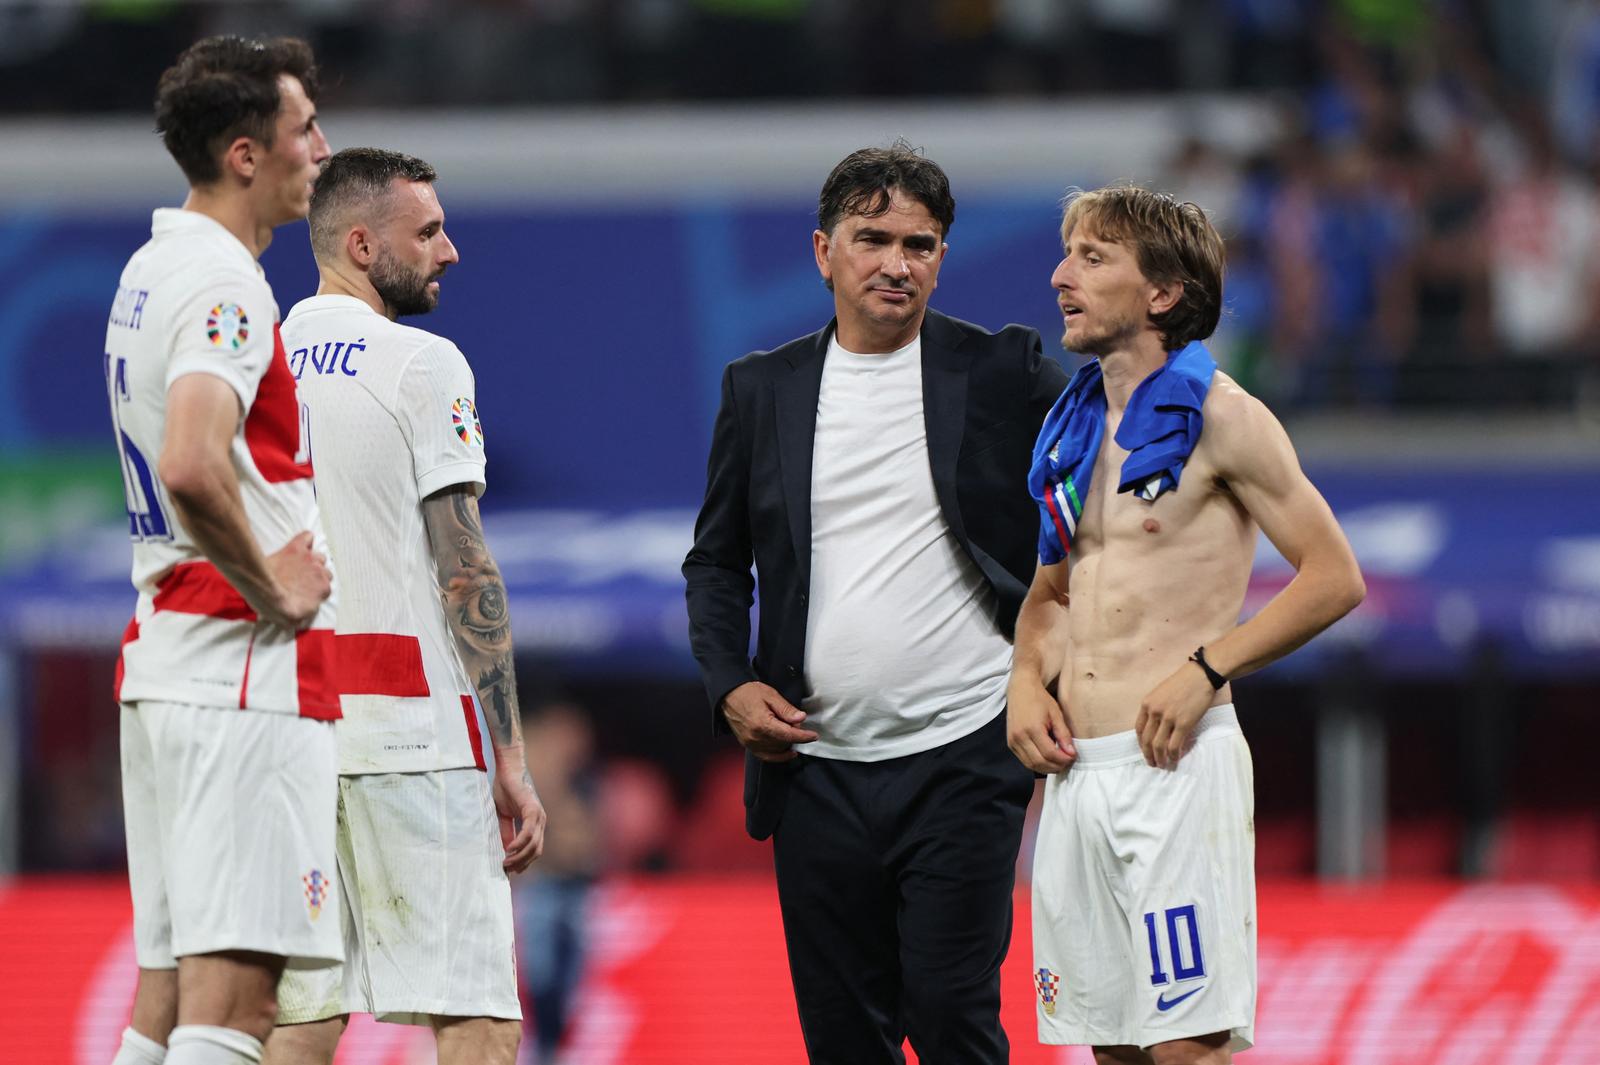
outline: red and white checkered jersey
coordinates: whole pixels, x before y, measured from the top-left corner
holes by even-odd
[[[216,220],[189,210],[161,209],[154,212],[151,239],[133,255],[122,273],[106,331],[105,368],[113,427],[121,461],[133,555],[132,578],[140,597],[125,636],[116,680],[119,701],[157,700],[295,714],[331,721],[340,715],[333,665],[334,599],[323,603],[309,630],[296,633],[259,620],[253,610],[195,545],[156,475],[165,436],[168,388],[180,377],[198,372],[218,377],[234,389],[244,413],[230,448],[250,529],[263,552],[270,555],[302,531],[311,530],[318,550],[325,551],[308,454],[301,447],[301,417],[295,386],[277,330],[277,305],[252,253]]]
[[[339,740],[341,773],[412,772],[484,765],[481,728],[473,692],[445,617],[437,571],[421,509],[425,496],[457,484],[483,491],[485,455],[472,371],[459,349],[450,341],[388,319],[357,298],[322,294],[294,305],[281,327],[291,368],[309,413],[308,434],[316,464],[318,490],[333,561],[342,582],[337,644],[345,679]]]

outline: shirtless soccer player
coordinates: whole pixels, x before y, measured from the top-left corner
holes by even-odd
[[[1070,199],[1061,227],[1065,255],[1052,278],[1065,321],[1064,347],[1095,358],[1075,376],[1043,426],[1028,481],[1041,512],[1040,565],[1019,618],[1008,704],[1008,744],[1024,765],[1048,775],[1034,867],[1034,979],[1041,1042],[1092,1045],[1100,1063],[1224,1063],[1252,1042],[1256,987],[1253,795],[1251,759],[1230,701],[1229,680],[1262,667],[1305,643],[1359,603],[1365,591],[1353,554],[1326,503],[1301,470],[1289,441],[1270,411],[1217,369],[1202,343],[1219,320],[1223,243],[1198,207],[1141,189],[1114,186]],[[1292,581],[1249,621],[1238,623],[1259,528],[1297,571]]]
[[[119,462],[123,472],[138,601],[117,664],[122,780],[138,981],[131,1026],[124,1032],[114,1065],[232,1065],[257,1061],[273,1019],[276,985],[284,966],[329,966],[342,956],[329,890],[334,858],[335,736],[339,704],[329,668],[334,606],[310,469],[302,452],[295,386],[277,334],[277,305],[257,262],[277,226],[306,217],[312,180],[329,151],[317,123],[315,69],[309,47],[300,41],[211,38],[193,45],[160,77],[156,125],[190,185],[183,207],[155,210],[151,239],[132,256],[121,276],[105,334],[105,370]]]
[[[452,342],[393,319],[431,311],[439,299],[439,279],[458,256],[447,235],[429,164],[397,153],[357,147],[332,156],[317,181],[310,207],[310,236],[320,275],[319,293],[293,307],[282,330],[304,405],[332,558],[341,580],[340,667],[346,693],[339,736],[338,871],[347,960],[342,970],[288,975],[280,988],[279,1027],[268,1043],[266,1061],[280,1065],[330,1063],[348,1013],[366,1012],[386,1021],[433,1026],[441,1065],[513,1065],[521,1028],[508,871],[524,870],[541,850],[545,815],[527,771],[520,728],[505,587],[484,539],[476,501],[484,486],[485,457],[471,368]],[[494,750],[487,753],[479,723],[480,706]]]

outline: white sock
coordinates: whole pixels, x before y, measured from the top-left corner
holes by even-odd
[[[167,1050],[164,1046],[128,1027],[123,1030],[120,1046],[110,1065],[163,1065]]]
[[[168,1041],[168,1050],[163,1065],[259,1065],[262,1059],[263,1043],[242,1031],[217,1026],[183,1025],[174,1029]]]

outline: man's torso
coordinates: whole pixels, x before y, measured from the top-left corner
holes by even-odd
[[[809,692],[803,703],[820,738],[805,753],[851,760],[881,760],[925,750],[970,733],[1000,711],[1011,648],[994,623],[994,593],[956,538],[938,504],[930,464],[923,398],[921,341],[892,354],[856,355],[833,344],[827,352],[817,409],[811,488],[811,572],[805,667]]]
[[[1114,440],[1118,422],[1109,418],[1070,556],[1070,643],[1057,691],[1074,736],[1095,737],[1133,728],[1142,699],[1205,641],[1233,628],[1242,606],[1256,543],[1256,525],[1226,486],[1203,432],[1183,471],[1178,487],[1147,503],[1132,492],[1116,492],[1127,453]],[[1217,703],[1227,702],[1227,686],[1216,695]],[[1226,380],[1220,373],[1212,392]],[[1208,397],[1206,415],[1214,405]]]
[[[350,296],[317,296],[295,305],[283,325],[284,344],[305,405],[331,557],[340,574],[342,599],[338,625],[341,668],[347,679],[340,739],[340,773],[414,772],[476,765],[472,692],[445,618],[422,506],[424,496],[459,483],[482,489],[484,455],[471,372],[455,345],[423,331],[396,324]]]
[[[325,551],[308,460],[301,446],[301,423],[294,385],[277,336],[277,306],[249,250],[218,223],[195,212],[164,209],[154,215],[152,238],[125,266],[108,320],[105,359],[108,395],[124,484],[133,557],[132,578],[141,595],[123,647],[117,698],[126,701],[150,699],[337,717],[337,700],[329,685],[324,636],[332,629],[335,598],[325,601],[307,633],[295,634],[256,621],[255,614],[196,546],[159,481],[157,471],[167,427],[167,390],[174,381],[193,372],[217,376],[234,389],[243,415],[229,448],[250,529],[263,553],[271,554],[304,529],[314,532],[316,549]]]

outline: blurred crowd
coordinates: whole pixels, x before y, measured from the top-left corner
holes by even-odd
[[[1180,146],[1163,181],[1169,191],[1207,206],[1229,239],[1229,311],[1217,342],[1234,374],[1280,406],[1566,407],[1594,402],[1593,381],[1600,364],[1600,128],[1594,119],[1600,92],[1600,4],[1561,5],[1561,27],[1543,56],[1510,53],[1526,63],[1497,62],[1479,22],[1435,20],[1416,36],[1361,35],[1354,25],[1325,25],[1315,38],[1315,77],[1282,98],[1281,129],[1266,152],[1235,159],[1198,139]],[[1540,3],[1519,4],[1533,23]]]
[[[1276,406],[1567,407],[1599,403],[1600,237],[1600,1],[1582,0],[933,0],[915,5],[878,0],[429,0],[122,0],[89,3],[0,3],[0,109],[26,112],[143,111],[158,70],[194,38],[211,32],[300,33],[314,42],[326,72],[329,105],[407,107],[661,100],[889,97],[1082,98],[1086,95],[1220,91],[1259,93],[1279,103],[1268,149],[1239,158],[1200,138],[1175,147],[1164,185],[1210,210],[1230,238],[1229,312],[1216,345],[1224,365]]]

